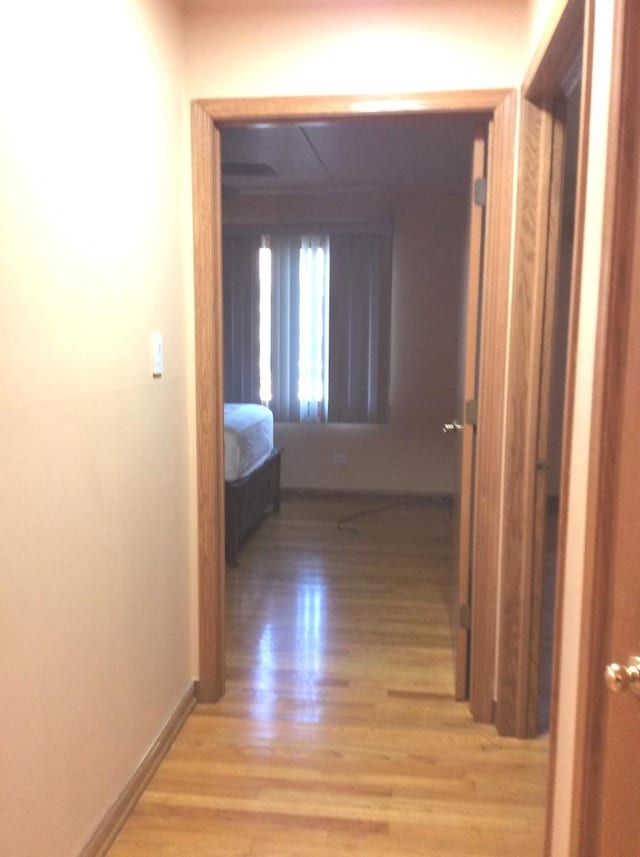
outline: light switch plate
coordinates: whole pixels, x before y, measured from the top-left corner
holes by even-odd
[[[158,378],[162,377],[164,369],[164,358],[163,335],[159,332],[151,332],[151,339],[152,371],[153,378]]]

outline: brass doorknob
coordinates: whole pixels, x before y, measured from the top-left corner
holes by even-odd
[[[445,423],[442,427],[442,431],[445,433],[458,432],[463,430],[463,425],[455,420],[450,423]]]
[[[636,695],[640,695],[640,657],[633,656],[628,659],[627,665],[621,665],[616,663],[612,663],[607,666],[605,670],[605,680],[609,689],[615,692],[620,692],[630,690]]]

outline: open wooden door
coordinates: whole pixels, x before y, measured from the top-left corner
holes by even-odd
[[[640,480],[637,475],[640,458],[640,330],[640,214],[637,210],[634,245],[634,286],[629,296],[629,327],[626,337],[625,370],[620,380],[619,406],[620,420],[617,427],[617,463],[613,488],[609,497],[610,541],[607,566],[600,572],[611,580],[606,621],[607,630],[604,661],[609,661],[606,678],[610,688],[603,701],[603,724],[600,777],[599,821],[596,839],[598,844],[592,854],[622,857],[638,857],[637,817],[640,806],[640,780],[636,763],[640,757],[640,576],[638,569],[640,558]]]
[[[579,836],[570,853],[587,857],[637,857],[639,852],[637,822],[640,799],[640,779],[637,766],[640,755],[640,482],[640,168],[637,155],[640,150],[640,4],[635,0],[623,0],[617,8],[614,83],[611,152],[615,162],[614,180],[606,201],[604,216],[610,233],[605,236],[600,324],[595,384],[592,455],[585,581],[585,608],[581,670],[584,674],[578,712],[577,794],[574,801]]]
[[[472,173],[469,224],[469,250],[467,284],[461,323],[462,329],[459,341],[464,350],[459,359],[458,398],[455,417],[452,422],[444,424],[443,431],[450,433],[455,444],[456,475],[454,505],[457,532],[453,574],[455,583],[452,609],[455,667],[455,699],[464,701],[469,695],[470,629],[471,606],[471,553],[473,510],[478,338],[481,296],[484,220],[486,188],[485,170],[486,160],[486,126],[478,125],[475,130],[472,154]]]

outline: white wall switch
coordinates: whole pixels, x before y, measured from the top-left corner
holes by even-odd
[[[153,378],[158,378],[162,377],[164,369],[164,358],[163,335],[159,332],[152,332],[151,335],[152,372]]]

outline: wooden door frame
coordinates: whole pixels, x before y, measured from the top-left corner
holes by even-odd
[[[471,665],[471,706],[476,719],[492,719],[499,550],[499,520],[494,510],[500,508],[502,485],[500,477],[503,435],[507,329],[507,311],[510,282],[514,142],[517,100],[515,91],[502,89],[374,96],[285,97],[236,99],[202,99],[191,103],[195,303],[196,407],[198,510],[199,702],[216,702],[225,690],[224,582],[225,578],[224,531],[222,338],[220,139],[217,124],[395,115],[471,113],[485,115],[490,122],[489,149],[489,178],[481,339],[477,463],[476,478],[482,498],[476,505],[475,579],[473,612],[474,638]]]
[[[541,43],[525,79],[521,103],[520,148],[513,295],[511,314],[505,449],[505,500],[503,526],[500,632],[497,675],[496,726],[501,734],[525,738],[537,735],[542,569],[535,564],[536,509],[537,461],[545,303],[554,290],[551,280],[556,277],[557,239],[548,225],[558,219],[562,192],[562,176],[558,174],[563,148],[563,130],[556,103],[576,76],[576,61],[582,56],[581,75],[582,80],[576,188],[573,260],[571,277],[558,534],[551,742],[552,761],[555,753],[557,655],[560,649],[564,560],[567,529],[567,494],[572,426],[586,187],[586,175],[593,44],[592,0],[570,0],[558,12]]]
[[[590,448],[581,636],[579,657],[581,681],[578,686],[576,742],[571,823],[570,857],[596,853],[600,815],[599,778],[603,768],[605,687],[603,673],[607,658],[608,625],[612,595],[609,570],[616,525],[616,514],[611,503],[621,462],[617,454],[625,390],[622,380],[626,370],[626,343],[629,295],[633,288],[631,255],[628,250],[635,240],[634,227],[640,217],[640,200],[637,196],[638,172],[637,154],[640,147],[640,55],[637,49],[637,40],[640,33],[640,4],[635,0],[619,0],[615,9],[612,80],[603,221],[604,228],[596,343]]]

